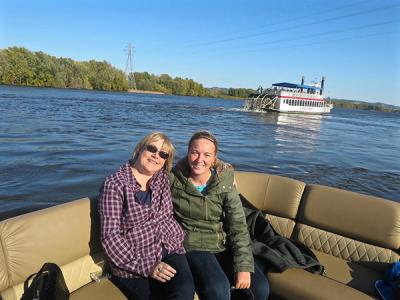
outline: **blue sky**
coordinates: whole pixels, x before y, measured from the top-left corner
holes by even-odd
[[[126,65],[126,47],[130,42],[134,47],[133,69],[139,72],[147,71],[157,75],[165,73],[175,76],[191,78],[207,87],[234,87],[256,88],[260,85],[267,87],[276,82],[299,82],[302,75],[306,76],[306,83],[326,76],[326,96],[400,105],[400,0],[343,1],[309,0],[294,1],[274,0],[265,1],[237,0],[226,1],[210,0],[186,1],[181,0],[113,1],[40,0],[10,1],[0,0],[0,49],[12,46],[22,46],[34,51],[41,51],[56,56],[68,57],[77,60],[105,60],[123,71]]]

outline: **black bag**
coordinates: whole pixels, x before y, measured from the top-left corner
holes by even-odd
[[[22,296],[21,300],[69,300],[69,291],[67,287],[61,270],[57,264],[53,263],[45,263],[39,271],[39,272],[31,275],[25,280],[24,285],[24,293]],[[31,284],[30,284],[28,288],[29,281],[33,277]]]
[[[231,289],[231,300],[255,300],[252,291],[249,289]]]

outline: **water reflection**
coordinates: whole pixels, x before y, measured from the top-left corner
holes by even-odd
[[[276,146],[279,148],[278,152],[286,153],[291,152],[309,152],[315,150],[318,144],[321,130],[322,120],[328,116],[323,115],[311,114],[292,114],[272,112],[265,113],[258,113],[256,118],[266,123],[273,125],[272,128],[273,137],[276,142]],[[292,145],[297,145],[295,150]]]

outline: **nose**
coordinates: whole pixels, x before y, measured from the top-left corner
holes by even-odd
[[[152,158],[156,158],[157,160],[159,157],[159,151],[158,151],[154,153],[151,153]]]

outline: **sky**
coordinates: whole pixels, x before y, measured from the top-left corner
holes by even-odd
[[[127,63],[127,45],[133,45],[133,72],[148,72],[156,75],[168,74],[174,77],[190,78],[208,87],[256,88],[261,85],[265,88],[276,82],[300,83],[301,76],[305,75],[306,85],[325,77],[325,96],[330,97],[400,105],[400,0],[370,0],[366,1],[324,0],[263,0],[259,1],[243,0],[170,0],[113,1],[91,0],[14,0],[10,1],[0,0],[0,49],[15,46],[24,47],[32,51],[42,51],[53,56],[70,58],[80,61],[95,60],[108,62],[117,68],[125,71]]]

